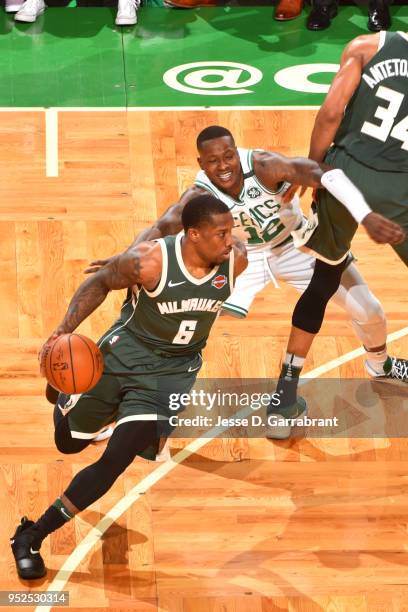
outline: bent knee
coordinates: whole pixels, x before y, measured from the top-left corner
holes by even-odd
[[[382,305],[376,297],[369,291],[368,287],[359,285],[351,288],[346,297],[346,307],[350,312],[352,319],[360,323],[367,323],[371,324],[382,323],[385,321],[385,314]]]

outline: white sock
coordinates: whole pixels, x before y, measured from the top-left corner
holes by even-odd
[[[375,374],[381,375],[385,374],[384,368],[384,364],[387,359],[388,355],[386,347],[382,350],[377,352],[375,351],[371,351],[366,349],[367,361],[368,365],[377,373]]]

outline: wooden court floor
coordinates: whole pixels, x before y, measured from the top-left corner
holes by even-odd
[[[1,413],[0,440],[1,515],[0,590],[45,590],[52,586],[70,591],[70,609],[164,612],[389,611],[408,610],[408,519],[407,443],[405,438],[355,439],[300,439],[278,443],[261,439],[212,440],[200,448],[191,447],[192,440],[172,440],[172,469],[138,459],[101,500],[46,540],[43,549],[49,572],[46,579],[25,584],[17,579],[8,540],[23,513],[35,519],[65,488],[74,473],[100,456],[101,446],[92,446],[79,455],[63,456],[54,448],[51,408],[42,395],[44,383],[39,377],[36,357],[39,347],[61,317],[88,261],[113,254],[127,246],[137,232],[151,223],[192,182],[196,171],[195,137],[202,128],[215,123],[230,128],[240,146],[274,149],[288,155],[306,154],[314,111],[224,111],[59,112],[59,177],[46,178],[44,113],[40,111],[1,112],[0,187],[0,391]],[[246,321],[219,319],[205,351],[202,377],[247,378],[276,377],[284,351],[296,292],[270,286],[258,297]],[[386,311],[390,334],[406,328],[406,270],[389,248],[373,245],[361,231],[356,239],[354,251],[361,270]],[[323,328],[306,363],[305,371],[313,371],[360,346],[342,312],[330,305]],[[79,329],[96,340],[112,321],[123,297],[118,291]],[[133,492],[135,499],[82,558],[78,547],[102,518]],[[362,357],[352,357],[324,372],[322,376],[365,378]],[[408,357],[406,331],[388,346],[391,354]],[[407,397],[405,389],[387,386],[386,402]],[[132,489],[145,478],[140,495]],[[177,453],[186,446],[185,459]],[[58,572],[66,561],[68,569]]]

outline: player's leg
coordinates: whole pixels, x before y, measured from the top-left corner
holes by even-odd
[[[350,318],[355,333],[366,350],[366,369],[371,376],[385,376],[398,377],[393,373],[402,372],[401,365],[405,360],[388,357],[386,347],[386,335],[387,335],[385,314],[379,301],[370,290],[355,264],[351,263],[343,272],[340,286],[332,300],[346,312]],[[315,259],[308,255],[294,248],[293,244],[284,248],[278,259],[278,267],[279,277],[302,293],[312,278]]]
[[[17,530],[11,541],[18,573],[21,578],[30,579],[41,577],[47,573],[39,551],[43,540],[51,533],[61,527],[80,511],[86,508],[108,491],[118,477],[132,462],[138,454],[142,455],[147,447],[154,446],[158,448],[157,423],[153,421],[130,421],[122,424],[115,429],[104,452],[98,461],[80,471],[73,479],[65,491],[44,513],[36,522],[24,520]]]
[[[315,336],[319,331],[324,318],[325,310],[328,302],[338,289],[343,271],[346,265],[346,260],[334,266],[321,261],[316,260],[312,277],[309,284],[297,302],[292,317],[292,325],[285,358],[282,366],[277,386],[277,391],[280,396],[280,404],[278,408],[271,403],[268,414],[279,414],[287,418],[295,418],[305,412],[306,406],[302,398],[297,398],[297,390],[300,373]],[[268,432],[268,437],[277,438],[284,438],[290,436],[290,428],[284,428],[284,431],[278,431]]]
[[[408,363],[406,359],[388,356],[386,343],[387,333],[386,318],[381,304],[377,298],[373,295],[354,262],[343,273],[340,286],[332,300],[344,309],[349,314],[354,331],[361,342],[366,352],[365,366],[368,373],[374,377],[400,380],[408,383]]]
[[[61,393],[58,397],[53,412],[55,432],[54,436],[57,449],[64,454],[78,453],[96,439],[101,431],[114,421],[121,397],[120,382],[116,377],[105,373],[95,387],[86,393],[82,394],[68,395]]]
[[[116,427],[101,458],[77,474],[63,494],[45,512],[36,523],[25,521],[17,530],[12,540],[12,548],[19,576],[28,579],[44,575],[46,570],[39,549],[44,538],[63,525],[66,521],[104,495],[137,455],[154,461],[160,446],[160,439],[172,430],[161,425],[167,422],[170,408],[169,398],[172,393],[181,394],[188,393],[194,383],[202,362],[200,354],[169,358],[158,356],[122,331],[118,341],[105,357],[105,369],[109,369],[111,376],[105,374],[90,394],[103,392],[106,403],[121,396],[120,406],[114,415],[117,419]],[[95,429],[96,413],[102,412],[104,419],[110,418],[101,404],[97,405],[95,397],[86,401],[91,410],[84,410],[84,395],[79,398],[64,419],[68,417],[71,435],[83,440]],[[91,413],[92,418],[85,418],[85,412]],[[57,415],[57,427],[61,420]]]
[[[222,315],[230,315],[240,318],[245,318],[255,297],[272,279],[272,272],[266,261],[266,256],[270,251],[265,249],[265,252],[248,252],[248,267],[236,280],[235,286],[232,293],[222,306]]]

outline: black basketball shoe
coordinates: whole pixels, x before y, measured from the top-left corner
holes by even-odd
[[[43,577],[46,573],[46,569],[42,558],[39,551],[35,549],[40,547],[33,545],[37,535],[29,528],[35,525],[33,521],[27,519],[27,517],[22,517],[20,526],[18,526],[14,535],[10,540],[12,551],[15,559],[17,571],[20,578],[29,580]]]

